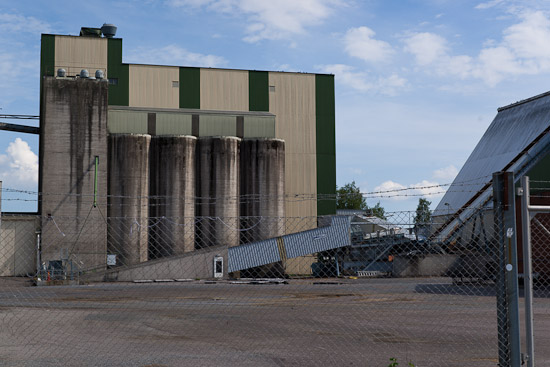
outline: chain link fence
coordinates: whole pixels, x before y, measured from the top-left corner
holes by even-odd
[[[449,221],[446,214],[432,213],[428,221],[420,222],[415,212],[393,212],[377,217],[361,212],[339,217],[110,217],[108,208],[92,207],[86,217],[3,214],[1,223],[0,340],[3,346],[0,365],[11,366],[211,366],[307,366],[328,365],[387,366],[396,361],[401,365],[435,366],[502,366],[511,344],[498,336],[507,330],[509,315],[508,303],[499,301],[499,281],[504,269],[502,219],[492,208],[470,208],[472,217],[446,233],[440,230]],[[532,221],[533,266],[536,277],[534,309],[537,365],[550,364],[550,343],[545,342],[550,320],[547,243],[550,238],[550,215],[537,214]]]

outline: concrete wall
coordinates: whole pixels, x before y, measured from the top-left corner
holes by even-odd
[[[42,226],[42,257],[44,261],[57,260],[66,255],[84,268],[102,267],[105,263],[106,241],[106,225],[103,217],[107,211],[107,91],[108,83],[104,81],[80,79],[58,79],[47,76],[43,81],[41,108],[40,167],[39,189],[42,193],[39,204],[39,209],[44,219]],[[92,208],[94,201],[95,156],[99,157],[97,189],[97,208]]]
[[[23,215],[10,215],[2,214],[2,226],[0,229],[0,276],[24,276],[36,273],[36,232],[39,228],[40,222],[37,216]]]
[[[214,257],[221,256],[224,260],[224,278],[227,274],[227,247],[223,246],[198,250],[179,256],[150,261],[138,265],[117,269],[113,269],[101,274],[84,274],[81,278],[82,281],[123,281],[146,280],[179,279],[209,279],[214,278],[213,273],[213,267]]]

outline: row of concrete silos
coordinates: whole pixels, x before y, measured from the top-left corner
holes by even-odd
[[[156,258],[182,254],[200,248],[218,245],[236,246],[241,242],[250,242],[278,236],[284,234],[284,224],[280,219],[284,217],[284,141],[277,139],[242,139],[235,137],[151,136],[144,134],[110,134],[109,139],[109,168],[108,253],[117,255],[117,264],[133,264]]]

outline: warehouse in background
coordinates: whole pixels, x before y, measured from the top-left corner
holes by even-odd
[[[113,38],[117,28],[105,24],[103,28],[82,28],[80,36],[42,35],[41,54],[41,110],[39,210],[45,224],[56,225],[55,220],[72,218],[75,231],[85,222],[96,230],[78,235],[78,240],[59,238],[59,233],[43,233],[42,243],[51,243],[42,260],[61,260],[86,269],[104,269],[107,264],[106,254],[115,255],[120,266],[197,250],[207,245],[224,244],[231,246],[316,228],[318,216],[335,214],[335,127],[333,75],[128,64],[122,63],[122,38]],[[300,227],[262,223],[249,232],[233,237],[224,229],[255,226],[238,219],[242,217],[304,218],[306,223]],[[289,260],[285,265],[287,273],[307,274],[314,259],[310,257]],[[197,216],[224,217],[224,223],[211,224],[204,222],[196,227],[183,219]],[[181,216],[182,222],[151,226],[151,219]],[[225,198],[223,202],[204,202],[208,197]],[[182,200],[162,201],[164,197],[177,197]],[[254,199],[248,203],[242,203],[242,196]]]

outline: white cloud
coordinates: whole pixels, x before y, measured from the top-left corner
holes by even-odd
[[[340,64],[334,64],[332,65],[327,65],[317,66],[322,72],[334,74],[336,81],[361,92],[367,92],[378,93],[392,96],[396,94],[407,86],[407,80],[395,74],[385,77],[371,77],[367,72],[355,71],[355,68],[348,65]]]
[[[475,8],[478,9],[488,9],[503,3],[505,1],[503,0],[493,0],[491,1],[490,1],[478,4]]]
[[[417,33],[410,36],[405,39],[405,51],[412,53],[415,57],[418,64],[422,66],[426,66],[443,57],[446,56],[448,47],[444,38],[435,34],[427,32]]]
[[[462,79],[469,78],[479,79],[489,86],[493,87],[505,79],[525,75],[532,75],[550,72],[550,48],[546,47],[550,36],[550,20],[544,11],[530,11],[519,14],[519,22],[505,29],[502,38],[499,42],[492,40],[487,41],[476,57],[465,55],[452,55],[447,41],[439,35],[432,33],[418,33],[407,36],[404,40],[406,51],[414,55],[419,68],[428,73],[434,73],[441,76],[454,76]]]
[[[406,200],[412,197],[438,198],[443,196],[444,190],[440,187],[438,183],[426,180],[410,185],[405,185],[389,180],[388,180],[375,187],[372,196],[376,198],[382,198],[390,200],[401,201]]]
[[[42,33],[51,33],[51,28],[48,23],[42,21],[33,17],[26,17],[18,14],[0,13],[0,33],[4,34],[9,33],[27,33],[35,35],[38,35]]]
[[[243,39],[248,42],[257,42],[264,39],[281,39],[305,32],[305,28],[320,24],[334,13],[335,5],[344,5],[343,0],[287,0],[269,1],[247,0],[170,0],[166,3],[171,6],[180,8],[189,7],[199,8],[204,7],[209,10],[237,16],[243,14],[248,18],[242,24],[247,24],[245,31],[246,35]]]
[[[444,194],[448,186],[441,186],[439,182],[441,180],[448,184],[455,178],[458,173],[457,167],[450,165],[449,166],[433,171],[432,176],[433,180],[423,180],[417,183],[406,185],[395,182],[391,180],[386,181],[375,187],[372,196],[376,198],[382,198],[397,201],[401,201],[406,200],[412,197],[441,198]]]
[[[4,183],[4,187],[21,187],[26,188],[33,187],[38,181],[38,157],[31,149],[27,142],[23,141],[21,138],[17,138],[12,142],[11,142],[6,150],[6,154],[0,155],[0,178]]]
[[[448,183],[452,182],[458,173],[458,169],[453,165],[449,165],[449,166],[439,169],[435,170],[432,175],[434,179],[439,180],[441,180],[447,183]]]
[[[361,27],[349,29],[344,37],[345,50],[349,55],[363,60],[369,62],[380,62],[388,60],[394,51],[390,44],[380,40],[374,39],[375,32],[367,27],[363,26]]]
[[[206,55],[189,51],[176,45],[170,45],[159,48],[151,48],[139,47],[130,52],[128,59],[130,63],[152,64],[159,65],[183,65],[190,66],[199,65],[202,67],[219,67],[227,64],[227,60],[222,57],[214,55]]]

